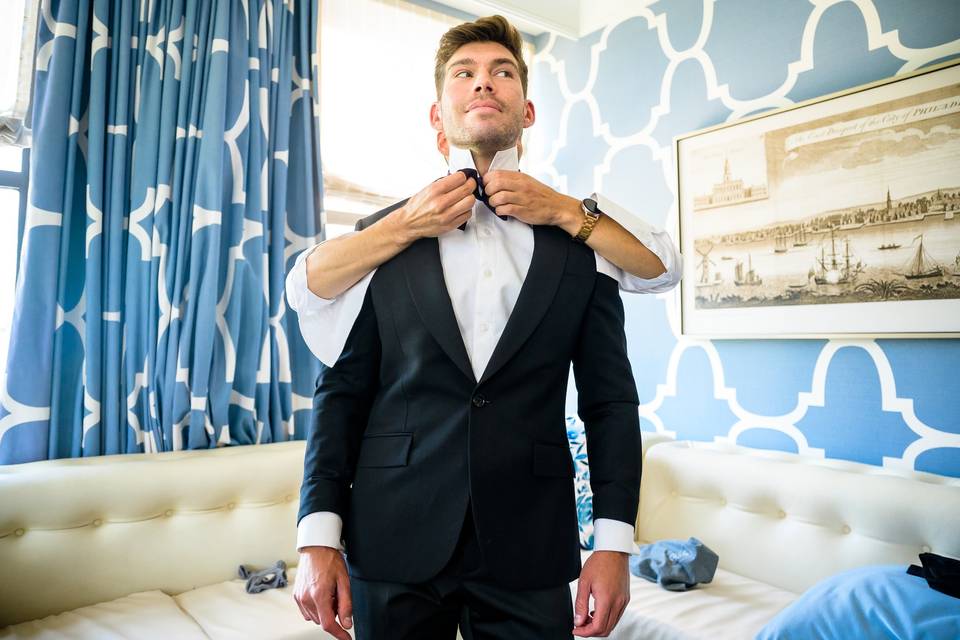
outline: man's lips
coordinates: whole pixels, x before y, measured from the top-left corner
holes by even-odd
[[[491,100],[479,100],[469,104],[467,110],[470,111],[485,109],[492,109],[497,111],[501,111],[500,105],[496,102]]]

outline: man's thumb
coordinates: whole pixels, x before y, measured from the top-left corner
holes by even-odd
[[[338,580],[338,592],[337,596],[338,604],[338,617],[344,629],[349,629],[352,625],[352,598],[349,581],[348,579]]]
[[[585,624],[589,601],[589,595],[590,591],[589,586],[582,577],[578,584],[578,589],[574,607],[575,613],[574,623],[576,627]]]

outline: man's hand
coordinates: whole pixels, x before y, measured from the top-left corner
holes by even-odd
[[[580,575],[574,609],[574,635],[586,637],[607,637],[616,625],[630,600],[628,561],[628,554],[614,551],[595,551],[585,562]],[[589,599],[591,593],[594,598],[595,610],[588,613]]]
[[[514,217],[530,225],[551,225],[560,226],[571,235],[577,235],[583,220],[583,214],[579,200],[557,192],[530,176],[520,172],[499,170],[487,172],[483,177],[484,189],[488,196],[490,204],[498,215],[506,215]]]
[[[352,604],[348,571],[340,551],[331,547],[312,546],[301,549],[294,590],[294,597],[305,619],[320,625],[326,632],[341,640],[352,640],[346,630],[352,627]]]
[[[421,238],[428,237],[436,237],[460,226],[469,220],[475,200],[473,193],[476,188],[476,181],[458,170],[432,183],[410,198],[405,205],[388,215],[383,221],[388,223],[399,240],[407,245]]]

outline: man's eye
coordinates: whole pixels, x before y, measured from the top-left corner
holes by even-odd
[[[512,73],[508,70],[498,70],[495,75],[498,75],[502,77],[512,77]]]
[[[461,78],[470,77],[471,73],[469,71],[465,70],[461,70],[461,71],[455,73],[454,76],[456,78]]]

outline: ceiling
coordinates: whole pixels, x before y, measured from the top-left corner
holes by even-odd
[[[651,0],[639,2],[624,2],[620,0],[439,0],[439,3],[470,14],[480,16],[495,14],[503,15],[520,30],[534,36],[546,33],[554,33],[575,39],[615,22],[636,11],[638,7],[651,4]]]

